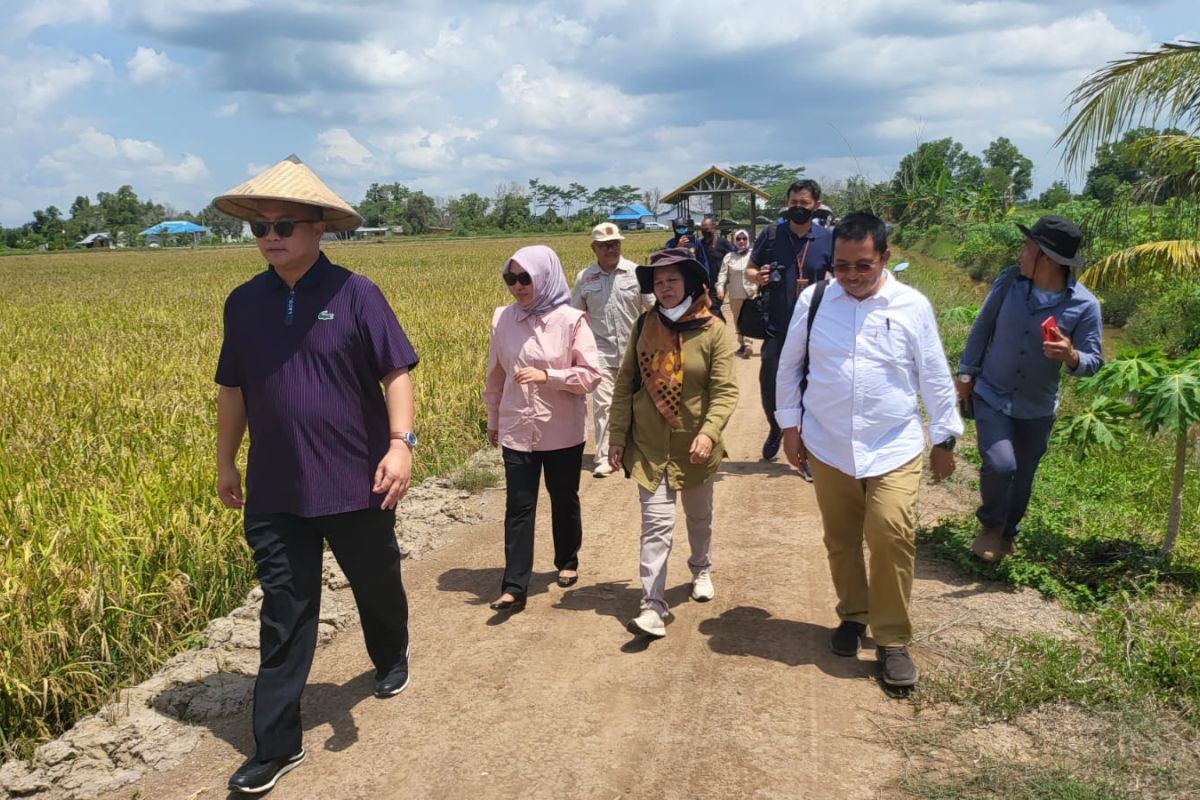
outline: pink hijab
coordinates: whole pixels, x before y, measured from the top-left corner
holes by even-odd
[[[530,316],[540,316],[570,301],[570,294],[559,257],[551,248],[543,245],[534,245],[521,248],[506,261],[501,274],[510,272],[510,264],[515,261],[531,276],[534,299],[529,306],[519,306],[518,319],[523,320]]]

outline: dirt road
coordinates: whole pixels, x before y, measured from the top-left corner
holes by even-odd
[[[669,569],[668,600],[674,612],[665,640],[649,643],[631,638],[623,626],[638,609],[638,505],[635,484],[620,477],[581,479],[585,526],[579,585],[565,591],[554,585],[548,543],[549,503],[539,503],[537,565],[526,611],[512,616],[494,616],[485,605],[498,593],[502,561],[503,489],[489,492],[484,523],[461,528],[437,551],[404,567],[411,605],[412,683],[404,694],[384,702],[371,697],[372,673],[357,627],[345,631],[318,653],[304,701],[308,761],[281,781],[272,798],[868,798],[899,770],[899,756],[880,742],[871,718],[908,714],[906,703],[886,699],[876,682],[873,653],[865,651],[859,660],[835,657],[827,645],[834,604],[812,489],[782,464],[760,462],[758,452],[767,427],[758,403],[757,359],[737,361],[742,396],[728,432],[730,454],[715,492],[714,601],[691,602],[682,519]],[[253,747],[247,713],[209,723],[211,734],[177,769],[148,777],[137,787],[145,798],[223,797],[225,780]]]

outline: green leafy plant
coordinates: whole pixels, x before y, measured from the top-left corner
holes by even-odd
[[[1182,514],[1182,493],[1191,437],[1200,425],[1200,356],[1169,360],[1161,351],[1148,351],[1114,360],[1081,384],[1081,390],[1099,395],[1084,411],[1067,419],[1059,434],[1061,439],[1077,449],[1081,456],[1100,450],[1120,449],[1130,434],[1129,421],[1134,419],[1150,436],[1165,435],[1174,439],[1174,464],[1172,490],[1166,533],[1160,552],[1163,557],[1170,556],[1177,538]]]

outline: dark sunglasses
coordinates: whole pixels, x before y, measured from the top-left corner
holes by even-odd
[[[250,224],[251,231],[256,238],[260,238],[265,237],[272,228],[282,238],[288,238],[294,233],[296,224],[307,223],[314,223],[321,220],[281,220],[273,222],[263,221],[251,221]]]
[[[519,282],[523,286],[530,286],[532,282],[531,276],[527,273],[517,273],[507,272],[503,274],[503,279],[506,285],[513,286]]]

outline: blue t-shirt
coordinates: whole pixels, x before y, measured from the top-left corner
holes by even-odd
[[[380,382],[390,371],[417,365],[418,358],[379,288],[365,277],[334,265],[322,254],[291,290],[272,267],[233,290],[225,304],[223,340],[215,377],[218,384],[242,389],[250,438],[246,479],[246,512],[253,514],[285,513],[313,517],[381,507],[382,495],[372,493],[374,471],[390,445],[388,413]]]
[[[813,283],[826,277],[831,270],[832,260],[832,230],[813,223],[805,235],[799,237],[792,231],[787,221],[776,224],[773,258],[768,256],[768,230],[764,230],[758,237],[750,257],[751,262],[762,269],[772,263],[782,268],[782,280],[771,283],[767,298],[770,335],[780,337],[785,336],[797,295],[796,280],[802,277]],[[799,262],[803,254],[803,266]]]

